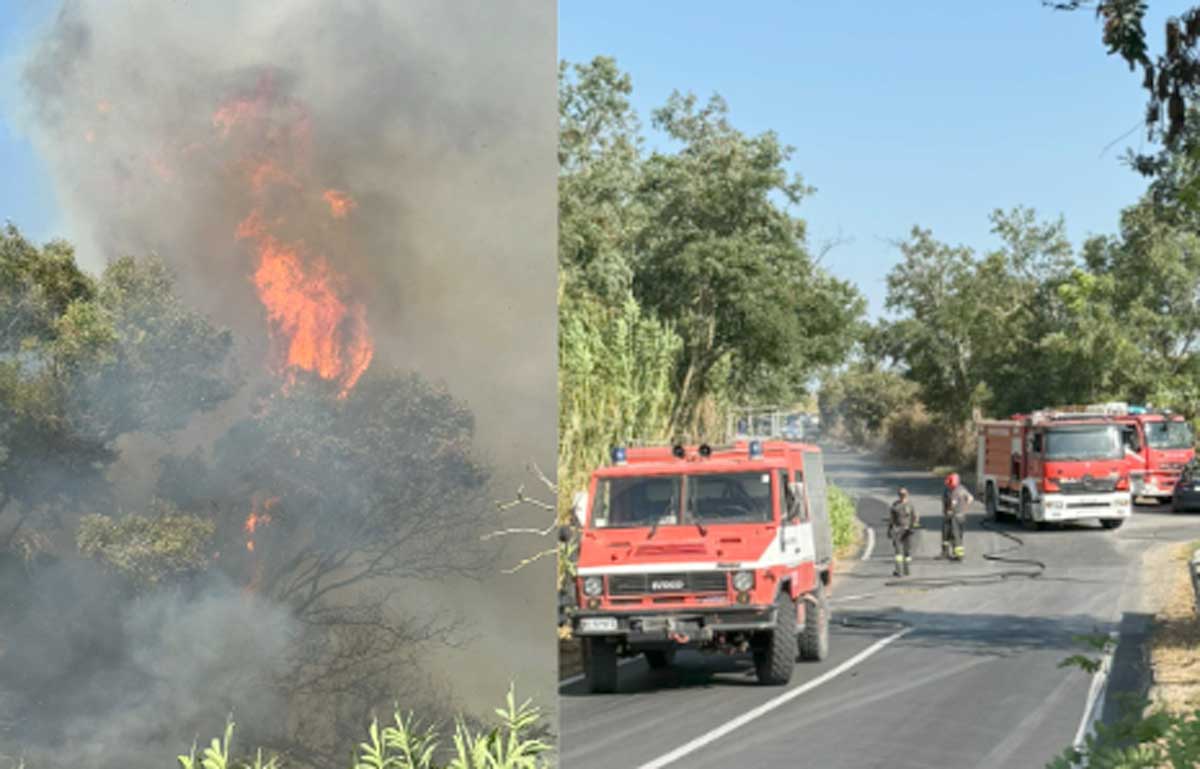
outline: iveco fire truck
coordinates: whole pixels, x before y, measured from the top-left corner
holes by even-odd
[[[980,421],[978,425],[977,480],[988,513],[994,520],[1012,515],[1029,528],[1042,528],[1048,523],[1095,519],[1108,529],[1118,528],[1131,514],[1130,481],[1123,440],[1123,426],[1111,415],[1100,413],[1071,413],[1046,411],[1014,416],[1007,420]]]
[[[787,684],[797,659],[822,660],[829,648],[829,592],[834,565],[821,449],[799,442],[750,440],[719,449],[702,446],[613,449],[613,463],[592,473],[589,491],[576,495],[575,515],[582,529],[577,566],[578,611],[573,619],[573,633],[583,641],[586,678],[591,692],[612,692],[617,686],[618,659],[642,654],[652,669],[669,666],[677,649],[688,647],[715,652],[752,653],[758,680],[767,685]]]

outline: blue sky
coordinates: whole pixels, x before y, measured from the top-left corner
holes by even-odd
[[[983,2],[861,0],[851,3],[763,1],[752,3],[610,0],[604,3],[564,0],[559,7],[559,57],[580,62],[599,54],[610,55],[634,78],[634,103],[649,130],[649,112],[676,89],[706,96],[716,90],[729,102],[733,123],[749,133],[772,129],[796,149],[793,166],[818,192],[799,207],[814,245],[836,239],[849,240],[828,253],[824,263],[834,272],[857,283],[879,313],[885,293],[884,275],[899,256],[890,241],[904,237],[915,223],[931,229],[939,239],[987,250],[995,244],[987,217],[993,209],[1027,205],[1046,218],[1064,215],[1071,240],[1078,246],[1087,235],[1115,232],[1119,211],[1142,193],[1146,181],[1119,162],[1126,146],[1138,147],[1145,137],[1139,122],[1145,104],[1138,77],[1102,47],[1099,24],[1092,11],[1061,13],[1044,8],[1040,0],[1010,0]],[[1162,18],[1191,6],[1190,2],[1153,2],[1150,26],[1155,51],[1160,42]]]
[[[1064,215],[1072,241],[1115,230],[1119,210],[1137,198],[1146,182],[1119,162],[1124,148],[1142,141],[1139,119],[1145,102],[1137,80],[1119,60],[1105,55],[1092,12],[1056,13],[1034,0],[977,2],[865,0],[850,3],[761,1],[741,7],[725,2],[563,0],[559,15],[559,55],[574,62],[609,54],[634,78],[634,102],[648,126],[649,111],[676,88],[704,95],[719,91],[729,102],[735,123],[748,133],[772,129],[796,149],[793,165],[818,192],[800,207],[814,245],[836,239],[847,241],[827,254],[826,266],[858,284],[878,312],[882,307],[885,273],[898,256],[890,241],[904,236],[915,223],[930,228],[941,239],[987,249],[992,243],[987,216],[991,210],[1025,204],[1046,216]],[[55,6],[50,0],[0,0],[0,219],[10,219],[38,241],[70,233],[59,230],[61,218],[44,164],[21,133],[18,76],[20,53]],[[1189,2],[1155,2],[1150,19],[1156,45],[1160,19],[1189,6]]]
[[[30,236],[40,241],[68,233],[56,232],[56,223],[60,220],[52,185],[45,166],[21,131],[20,122],[19,85],[20,57],[39,25],[47,19],[58,4],[49,0],[0,0],[0,221],[11,220]]]

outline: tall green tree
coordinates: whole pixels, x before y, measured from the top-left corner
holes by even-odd
[[[816,367],[843,358],[852,341],[851,331],[864,306],[855,291],[818,270],[805,247],[805,223],[789,211],[812,190],[786,168],[793,152],[771,132],[749,137],[732,126],[725,102],[717,95],[701,106],[694,96],[675,93],[654,115],[654,125],[681,146],[676,153],[655,152],[645,163],[641,187],[650,220],[637,239],[634,290],[641,303],[675,326],[684,340],[671,423],[673,430],[687,430],[694,418],[696,406],[714,386],[711,376],[723,360],[729,361],[737,396],[751,393],[768,379],[775,390],[791,395],[802,393]]]
[[[9,542],[35,511],[53,511],[86,494],[92,507],[104,497],[103,471],[117,456],[113,445],[120,436],[139,431],[166,433],[181,426],[195,414],[213,408],[232,394],[238,380],[228,363],[233,336],[184,306],[173,289],[171,274],[160,260],[124,258],[112,263],[97,280],[78,268],[71,245],[58,240],[40,248],[29,242],[10,224],[0,235],[0,515],[15,508],[13,519],[0,531],[0,546]]]
[[[909,240],[900,245],[902,260],[888,275],[888,308],[898,316],[883,326],[889,352],[907,367],[908,375],[920,385],[922,400],[934,413],[955,424],[964,424],[976,410],[1005,414],[1075,399],[1090,390],[1091,382],[1081,382],[1056,343],[1069,318],[1061,287],[1070,281],[1077,264],[1061,220],[1041,223],[1033,210],[1019,208],[992,212],[992,231],[1001,245],[981,256],[966,246],[953,247],[935,240],[929,231],[915,228]]]

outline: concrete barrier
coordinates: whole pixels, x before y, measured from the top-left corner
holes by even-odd
[[[1200,549],[1195,549],[1189,563],[1190,574],[1193,587],[1197,613],[1200,612]]]

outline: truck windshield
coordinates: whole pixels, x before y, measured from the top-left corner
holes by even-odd
[[[1123,457],[1123,453],[1119,430],[1114,425],[1076,428],[1061,428],[1048,431],[1046,435],[1045,458],[1049,460],[1084,460],[1119,459]]]
[[[1181,449],[1192,448],[1194,444],[1194,439],[1191,427],[1188,423],[1180,421],[1163,421],[1161,422],[1149,422],[1145,424],[1146,439],[1149,446],[1156,449]]]
[[[680,525],[680,501],[686,495],[686,516],[682,519],[683,524],[723,522],[770,522],[773,518],[770,473],[758,471],[746,473],[714,473],[683,476],[660,476],[609,478],[599,482],[590,525],[595,528],[626,528]]]
[[[604,479],[599,482],[592,516],[591,525],[596,528],[648,527],[656,525],[669,525],[677,523],[681,497],[682,481],[681,476],[652,476],[648,477],[628,477]]]
[[[694,475],[687,478],[687,510],[689,522],[768,522],[772,520],[771,473],[760,472]]]

